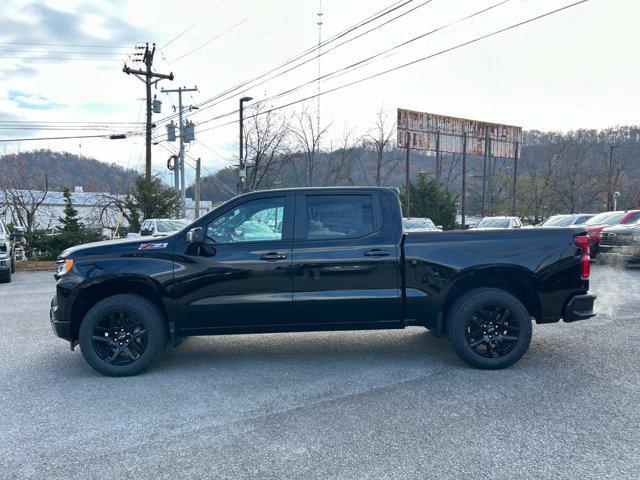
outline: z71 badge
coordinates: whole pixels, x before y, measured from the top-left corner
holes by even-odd
[[[167,247],[168,243],[145,243],[147,244],[142,244],[139,246],[139,250],[149,250],[164,249]]]

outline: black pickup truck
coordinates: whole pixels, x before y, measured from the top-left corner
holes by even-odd
[[[515,363],[526,352],[532,336],[532,318],[538,323],[571,322],[592,317],[595,297],[588,294],[589,242],[585,228],[497,230],[407,233],[403,231],[401,205],[396,191],[388,188],[310,188],[265,191],[243,194],[222,205],[176,234],[161,238],[141,238],[103,242],[71,248],[61,254],[56,265],[57,293],[52,302],[50,317],[54,332],[74,345],[79,344],[85,360],[102,374],[121,376],[139,373],[159,357],[168,341],[177,346],[183,337],[195,335],[374,329],[394,329],[422,325],[438,336],[446,334],[461,358],[477,368],[499,369]]]

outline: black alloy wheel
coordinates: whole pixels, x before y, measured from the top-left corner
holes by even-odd
[[[97,302],[85,315],[80,326],[78,337],[82,355],[90,366],[100,373],[111,376],[126,376],[139,374],[160,358],[167,341],[167,327],[165,317],[157,305],[147,298],[132,294],[117,294]]]
[[[478,354],[487,358],[499,358],[511,352],[517,343],[519,338],[519,322],[508,307],[498,305],[487,305],[476,309],[469,317],[466,324],[465,337],[470,347]]]
[[[148,339],[148,334],[142,321],[129,312],[123,311],[109,312],[94,326],[92,339],[94,348],[99,358],[109,364],[121,366],[133,363],[143,355],[147,347]]]
[[[479,288],[467,292],[458,299],[449,311],[446,326],[446,332],[457,354],[467,363],[477,368],[486,369],[500,369],[510,366],[520,359],[528,349],[532,335],[532,321],[530,313],[520,300],[507,291],[496,288]]]

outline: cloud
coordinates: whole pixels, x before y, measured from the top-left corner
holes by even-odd
[[[147,30],[139,27],[109,13],[92,4],[80,4],[75,7],[75,11],[60,10],[43,4],[30,3],[19,12],[27,15],[27,18],[18,14],[11,16],[6,10],[0,21],[0,35],[5,42],[46,43],[101,44],[107,45],[115,43],[119,45],[136,42],[147,38],[152,34]],[[100,35],[96,35],[94,31],[88,31],[85,27],[90,16],[100,16]]]
[[[10,80],[14,80],[20,78],[25,78],[34,76],[38,74],[38,69],[36,68],[24,65],[18,65],[0,64],[0,81]]]
[[[65,108],[67,105],[52,101],[42,96],[37,94],[24,92],[16,90],[9,90],[8,94],[8,98],[12,100],[19,108],[33,110],[49,110]]]

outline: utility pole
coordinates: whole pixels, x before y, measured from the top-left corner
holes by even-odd
[[[322,0],[319,0],[319,9],[317,14],[318,18],[317,24],[318,26],[318,40],[317,44],[318,60],[318,70],[317,93],[317,114],[316,123],[317,147],[317,151],[318,159],[320,156],[320,139],[321,141],[320,130],[321,118],[320,114],[321,100],[320,96],[321,92],[321,58],[320,51],[322,43],[322,24],[323,26],[322,18],[323,14],[322,9]]]
[[[130,68],[125,64],[122,71],[128,75],[132,74],[146,85],[146,145],[145,168],[145,177],[148,181],[151,177],[151,150],[152,136],[151,134],[153,126],[152,119],[152,108],[151,85],[156,83],[162,79],[174,80],[173,73],[168,74],[154,73],[152,70],[153,60],[156,46],[154,42],[150,50],[148,42],[144,47],[135,46],[137,50],[144,48],[144,53],[135,53],[136,58],[142,54],[142,58],[134,60],[144,63],[145,69],[143,70]]]
[[[516,141],[515,144],[514,167],[513,173],[512,202],[511,215],[516,217],[516,206],[517,184],[517,176],[518,160],[520,152],[520,146],[519,141]]]
[[[196,161],[196,174],[194,188],[195,219],[198,219],[200,215],[200,208],[201,188],[200,184],[201,172],[201,158],[199,157]]]
[[[182,87],[175,89],[161,89],[161,93],[178,93],[178,118],[179,144],[178,163],[174,169],[174,188],[181,193],[181,214],[182,218],[186,218],[186,194],[185,173],[184,150],[184,146],[186,134],[186,129],[183,120],[183,111],[182,92],[194,92],[198,91],[197,87],[192,88]],[[186,142],[192,141],[187,137]]]
[[[246,164],[244,158],[244,150],[243,125],[244,117],[243,113],[244,107],[244,103],[252,100],[252,97],[245,96],[245,97],[240,98],[239,103],[239,171],[238,194],[242,193],[246,185]]]
[[[442,163],[442,158],[440,148],[440,128],[436,133],[436,170],[435,174],[436,184],[439,189],[441,181]]]
[[[411,137],[409,132],[407,132],[406,137],[406,147],[405,170],[405,216],[410,218],[410,141]]]
[[[467,170],[467,136],[466,131],[463,135],[463,145],[462,168],[462,184],[461,207],[461,224],[463,231],[466,227],[466,192],[467,188],[466,184]]]

